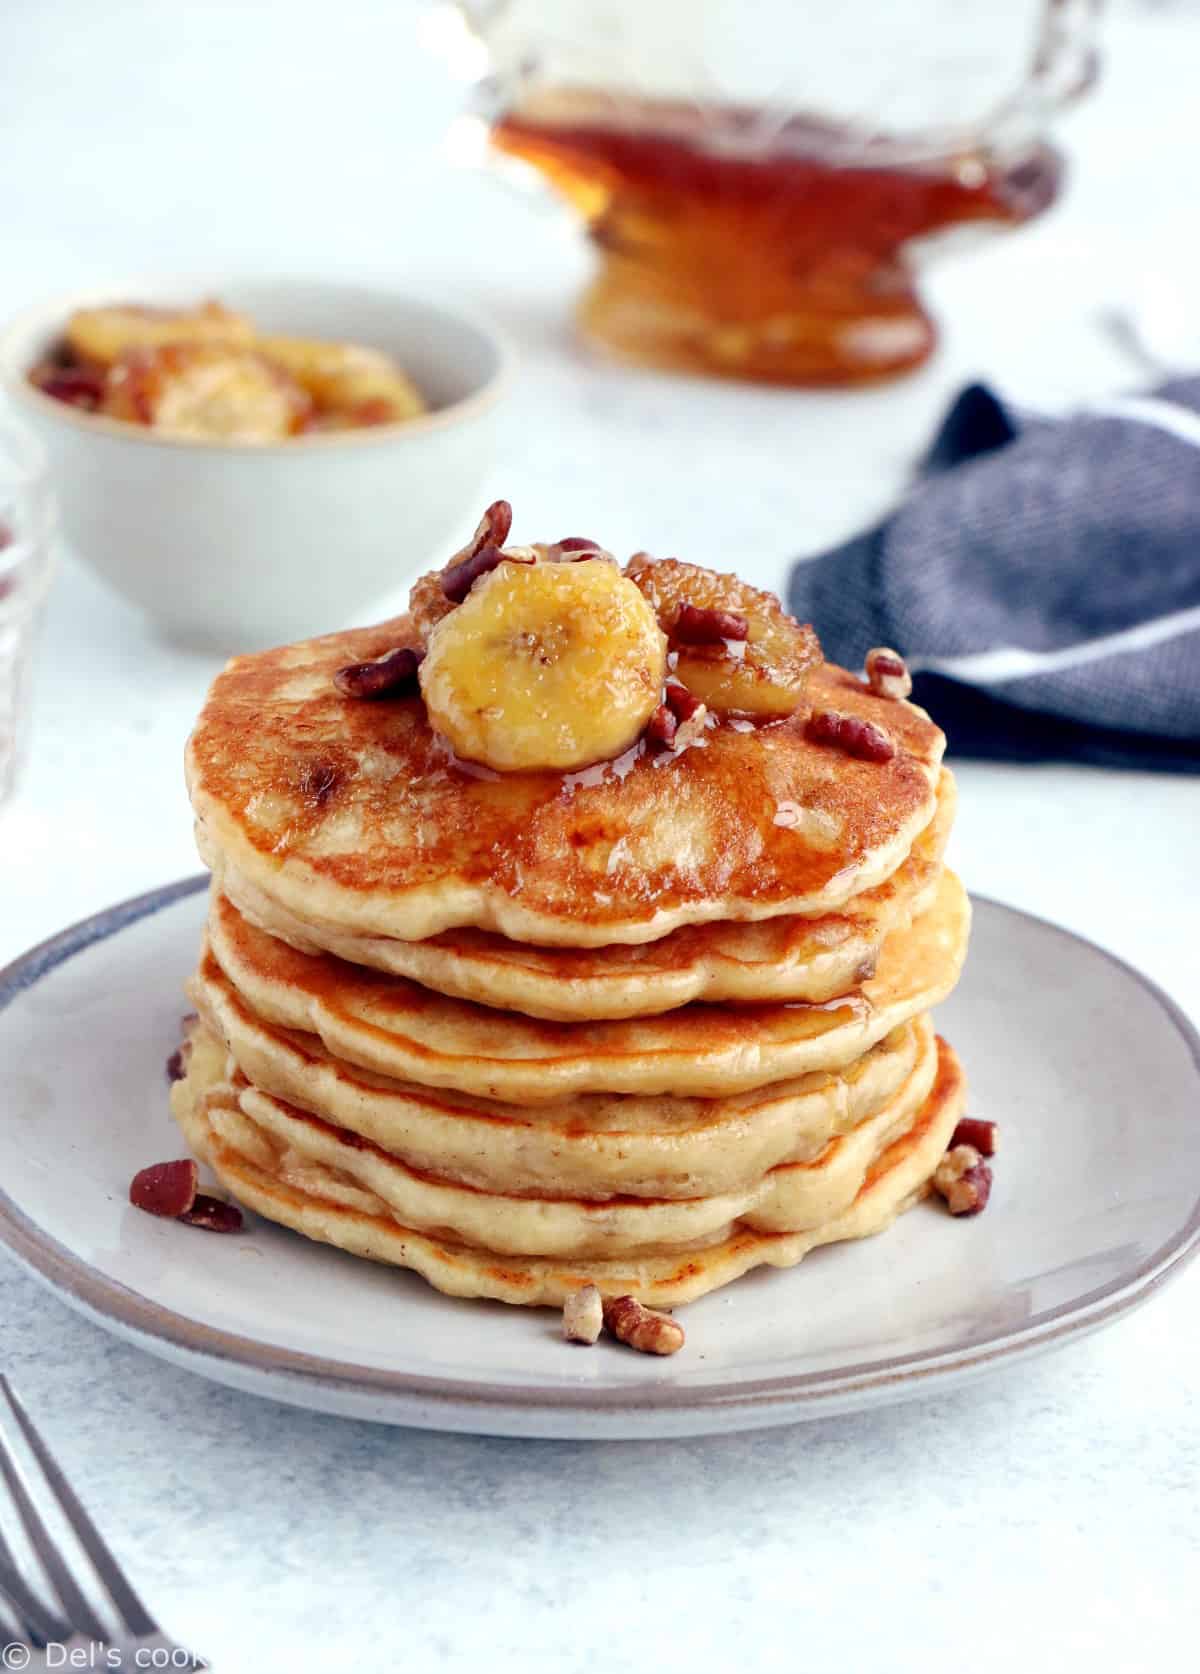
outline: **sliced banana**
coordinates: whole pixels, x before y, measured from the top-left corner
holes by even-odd
[[[647,598],[670,641],[674,660],[671,677],[712,710],[771,718],[789,715],[802,706],[808,672],[822,661],[820,646],[810,626],[796,623],[773,594],[752,587],[735,577],[671,559],[659,560],[637,553],[624,572]],[[742,619],[746,637],[696,643],[681,639],[679,617],[687,605],[695,612],[714,612]]]
[[[573,770],[619,756],[636,741],[659,702],[666,665],[666,640],[644,595],[611,562],[597,559],[575,564],[505,561],[475,584],[465,601],[433,627],[419,677],[430,720],[460,756],[502,771]]]
[[[192,309],[172,309],[126,304],[78,310],[68,320],[65,335],[72,352],[81,359],[108,367],[128,350],[155,348],[167,343],[185,342],[247,347],[253,342],[254,330],[251,321],[213,301]]]
[[[418,416],[428,410],[424,398],[413,382],[386,353],[362,346],[270,335],[258,341],[260,351],[291,375],[307,392],[317,407],[320,428],[348,428],[365,424],[396,422]]]
[[[109,416],[188,439],[257,442],[284,440],[304,427],[312,405],[303,391],[284,373],[253,350],[231,348],[215,343],[172,343],[158,348],[133,350],[123,354],[109,371],[100,411]]]

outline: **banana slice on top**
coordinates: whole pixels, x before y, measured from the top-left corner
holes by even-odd
[[[824,659],[813,629],[788,615],[774,594],[752,587],[738,578],[672,559],[657,560],[639,553],[628,562],[625,573],[647,598],[669,639],[674,660],[671,677],[716,713],[740,712],[765,719],[790,715],[802,706],[808,673]]]
[[[85,361],[108,367],[128,350],[157,348],[167,343],[187,342],[246,347],[253,341],[254,331],[251,321],[213,301],[191,309],[176,309],[130,304],[122,304],[77,310],[68,321],[65,332],[67,343],[76,356]]]
[[[505,560],[475,583],[465,600],[433,628],[418,676],[430,719],[459,756],[502,771],[573,770],[619,756],[636,741],[660,701],[666,663],[666,639],[645,596],[610,560],[591,559],[573,564]]]

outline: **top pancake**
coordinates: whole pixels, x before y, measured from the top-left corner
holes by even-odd
[[[955,783],[949,769],[941,769],[937,811],[903,863],[887,879],[831,912],[739,923],[727,921],[686,926],[654,942],[593,948],[536,946],[465,927],[417,942],[333,930],[304,922],[243,879],[220,854],[213,857],[216,886],[247,921],[304,953],[329,952],[344,960],[401,976],[449,996],[549,1020],[587,1021],[651,1016],[698,1000],[709,1002],[825,1001],[851,990],[873,970],[884,938],[925,910],[934,896],[955,811]]]
[[[805,713],[760,727],[720,725],[678,756],[632,751],[619,761],[576,773],[498,774],[455,761],[431,730],[420,698],[355,703],[336,691],[331,676],[342,665],[371,659],[413,638],[408,617],[233,660],[214,683],[188,746],[187,768],[201,851],[208,860],[221,856],[255,887],[309,924],[414,941],[464,925],[551,947],[651,942],[687,924],[825,912],[892,875],[932,817],[944,735],[921,709],[877,697],[846,671],[825,664],[810,678],[811,705],[869,719],[889,734],[898,748],[889,763],[865,762],[804,738]]]

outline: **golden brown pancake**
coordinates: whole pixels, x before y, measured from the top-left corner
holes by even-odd
[[[845,1067],[896,1027],[939,1002],[954,987],[965,953],[971,912],[955,874],[945,870],[933,906],[910,927],[887,938],[874,976],[853,993],[822,1005],[688,1006],[662,1016],[613,1022],[565,1024],[526,1018],[438,995],[404,979],[352,965],[328,955],[305,955],[248,924],[223,897],[213,894],[207,945],[191,990],[200,1002],[221,971],[252,1011],[274,1025],[317,1034],[333,1055],[394,1079],[459,1090],[512,1103],[551,1104],[581,1093],[602,1092],[709,1096],[738,1092],[805,1073]]]
[[[375,1194],[394,1217],[413,1230],[443,1232],[462,1242],[497,1253],[569,1257],[622,1255],[699,1248],[724,1240],[737,1226],[762,1231],[805,1231],[842,1213],[858,1191],[869,1167],[891,1139],[911,1125],[934,1080],[938,1060],[931,1030],[908,1077],[891,1097],[844,1134],[832,1138],[815,1158],[774,1168],[737,1191],[680,1199],[652,1199],[622,1196],[595,1201],[529,1190],[504,1194],[473,1187],[412,1167],[383,1148],[251,1085],[238,1070],[229,1076],[217,1039],[198,1030],[187,1073],[204,1094],[222,1086],[224,1102],[209,1104],[213,1131],[288,1184],[305,1186],[317,1171],[332,1170],[351,1185]],[[220,1082],[207,1078],[218,1068]]]
[[[221,891],[248,921],[303,952],[330,952],[347,961],[394,973],[444,994],[540,1018],[567,1021],[615,1019],[659,1014],[691,1002],[825,1001],[850,990],[873,972],[884,937],[927,909],[935,893],[942,859],[955,814],[956,796],[953,776],[942,768],[936,813],[901,866],[887,879],[833,911],[809,917],[790,916],[747,923],[712,923],[686,926],[654,942],[598,948],[548,948],[519,943],[489,932],[462,927],[418,943],[361,935],[306,924],[215,857],[214,876]]]
[[[224,864],[302,923],[339,932],[415,941],[467,926],[546,946],[592,947],[653,941],[685,925],[828,912],[894,873],[932,817],[944,735],[920,708],[875,696],[857,678],[829,664],[814,671],[808,688],[812,706],[870,720],[894,741],[897,753],[886,763],[865,761],[805,738],[805,712],[765,725],[723,724],[680,753],[655,754],[640,745],[620,760],[574,774],[496,773],[455,762],[431,730],[420,698],[357,702],[338,693],[331,679],[338,667],[375,657],[412,636],[407,618],[233,660],[215,681],[188,746],[187,768],[202,854]]]
[[[834,1136],[847,1131],[894,1096],[928,1046],[932,1032],[926,1019],[899,1027],[840,1074],[816,1072],[750,1092],[709,1099],[657,1096],[583,1095],[555,1105],[519,1106],[388,1079],[335,1058],[315,1036],[274,1026],[251,1013],[226,978],[215,973],[196,991],[202,1017],[251,1084],[372,1143],[420,1170],[485,1190],[510,1194],[529,1192],[602,1200],[618,1195],[672,1198],[706,1196],[743,1189],[780,1162],[811,1162]]]
[[[215,1073],[205,1080],[203,1059],[172,1091],[172,1107],[192,1146],[242,1202],[272,1220],[359,1256],[415,1269],[438,1289],[457,1296],[484,1297],[528,1305],[560,1305],[569,1292],[590,1281],[608,1295],[632,1294],[655,1306],[677,1306],[727,1283],[757,1265],[793,1266],[819,1244],[870,1235],[881,1230],[924,1193],[965,1103],[965,1084],[954,1052],[939,1039],[936,1080],[909,1127],[890,1142],[868,1170],[859,1192],[846,1210],[818,1226],[792,1233],[735,1226],[720,1242],[681,1251],[579,1259],[494,1253],[445,1234],[406,1227],[378,1194],[347,1177],[345,1170],[312,1161],[299,1165],[254,1129],[246,1134],[239,1125],[237,1103]]]

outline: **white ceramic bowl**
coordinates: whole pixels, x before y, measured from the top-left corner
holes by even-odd
[[[441,562],[477,518],[512,357],[494,331],[456,311],[382,290],[345,284],[288,280],[230,281],[209,279],[135,279],[49,302],[21,314],[0,336],[0,387],[46,448],[66,541],[108,584],[178,636],[232,651],[317,633],[367,618],[371,604],[433,561]],[[369,344],[392,353],[420,386],[433,411],[416,421],[260,445],[197,442],[168,437],[79,411],[32,388],[26,373],[60,335],[73,308],[126,299],[155,304],[187,304],[211,296],[249,315],[266,331]]]

